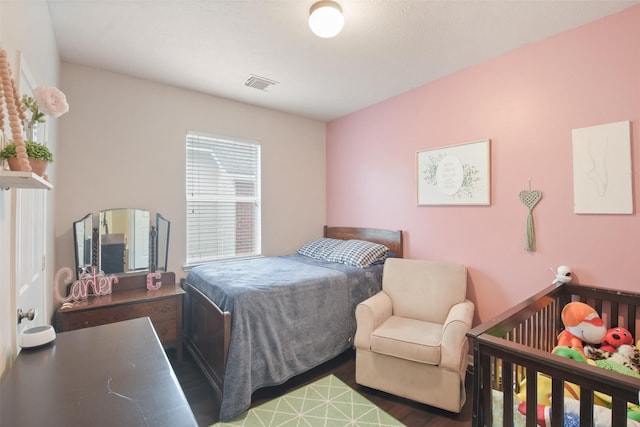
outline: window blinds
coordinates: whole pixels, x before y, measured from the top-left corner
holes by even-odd
[[[260,255],[260,146],[254,143],[204,135],[188,132],[186,139],[186,196],[187,264],[196,264],[213,260],[253,256]]]

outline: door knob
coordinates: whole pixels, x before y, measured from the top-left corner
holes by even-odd
[[[20,324],[21,323],[23,319],[32,320],[35,318],[35,309],[30,309],[25,313],[21,310],[23,309],[18,309],[17,314],[18,324]]]

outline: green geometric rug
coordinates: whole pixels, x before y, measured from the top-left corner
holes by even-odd
[[[360,427],[404,427],[404,425],[380,409],[371,402],[356,392],[332,374],[315,382],[251,409],[242,416],[232,420],[215,424],[211,427],[233,427],[237,426],[258,427],[314,427],[318,426],[329,427],[343,427],[347,426]]]

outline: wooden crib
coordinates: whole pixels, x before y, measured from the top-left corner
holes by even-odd
[[[640,379],[551,354],[563,325],[561,319],[562,308],[569,302],[580,301],[588,304],[597,310],[607,327],[625,327],[638,340],[640,294],[568,283],[557,286],[553,285],[508,310],[502,314],[474,328],[467,334],[472,345],[474,366],[473,387],[473,426],[511,426],[523,424],[532,427],[536,426],[537,399],[540,374],[549,380],[551,395],[551,426],[563,426],[565,406],[565,382],[579,390],[580,425],[588,427],[595,425],[594,414],[594,402],[603,395],[610,399],[611,426],[616,427],[627,426],[627,403],[638,404],[640,385]],[[517,411],[517,405],[520,401],[515,394],[526,393],[526,416]],[[497,411],[496,395],[501,399],[502,409]],[[526,378],[535,380],[522,381]]]

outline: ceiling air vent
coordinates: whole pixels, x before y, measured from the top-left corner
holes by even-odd
[[[244,83],[244,85],[253,88],[263,91],[267,91],[268,87],[273,85],[278,84],[278,82],[262,77],[255,75],[251,74]]]

